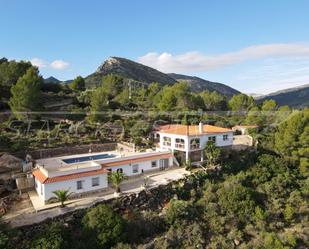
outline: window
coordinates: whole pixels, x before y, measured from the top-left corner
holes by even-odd
[[[160,169],[164,169],[168,168],[169,160],[170,159],[160,159]]]
[[[83,185],[82,187],[83,183],[82,181],[77,181],[77,190],[83,189]]]
[[[151,165],[152,168],[157,167],[157,161],[153,161],[152,160]]]
[[[175,143],[175,147],[178,148],[184,148],[185,147],[184,143],[185,143],[184,139],[176,138]]]
[[[92,187],[99,186],[99,177],[94,177],[96,178],[92,178]]]
[[[195,138],[191,140],[190,143],[190,149],[199,149],[200,147],[200,139],[199,138]]]
[[[139,165],[137,164],[133,165],[132,166],[132,172],[134,173],[138,173],[139,169]]]
[[[216,141],[216,136],[211,136],[213,137],[208,137],[208,141],[212,141],[214,144]]]
[[[163,137],[163,145],[167,146],[171,146],[171,138],[167,137]]]
[[[223,141],[229,140],[228,139],[228,135],[223,135]]]

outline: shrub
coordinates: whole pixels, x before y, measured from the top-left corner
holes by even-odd
[[[168,224],[175,224],[178,222],[184,220],[182,219],[195,218],[193,217],[192,216],[193,212],[191,205],[188,201],[176,200],[174,199],[169,202],[169,206],[166,213],[166,220]]]
[[[93,232],[99,245],[105,248],[109,248],[117,243],[122,241],[124,237],[124,233],[125,223],[124,219],[118,214],[114,212],[110,206],[106,205],[100,205],[96,207],[89,210],[85,215],[82,221],[84,228],[88,231]]]
[[[36,249],[60,249],[69,248],[69,244],[67,238],[67,234],[64,228],[63,223],[59,222],[55,222],[50,225],[46,225],[43,231],[37,235],[32,244],[31,248]]]

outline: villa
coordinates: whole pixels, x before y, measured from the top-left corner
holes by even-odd
[[[203,151],[208,141],[214,142],[216,146],[223,147],[232,146],[233,142],[233,131],[230,129],[199,123],[199,125],[181,125],[177,124],[165,125],[161,126],[157,132],[156,132],[159,137],[159,148],[162,150],[170,150],[178,158],[182,161],[186,161],[190,160],[192,162],[204,161]]]
[[[122,172],[128,177],[142,174],[144,172],[156,170],[165,169],[173,165],[173,155],[168,151],[162,151],[142,152],[136,153],[132,152],[124,154],[116,151],[111,152],[97,153],[48,158],[37,160],[36,164],[36,168],[33,172],[36,192],[40,198],[45,202],[54,197],[53,191],[58,190],[68,190],[76,195],[103,190],[107,188],[109,184],[108,179],[108,174],[113,171],[118,171]]]

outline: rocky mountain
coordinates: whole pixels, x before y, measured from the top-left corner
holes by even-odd
[[[173,78],[177,81],[184,81],[188,83],[193,91],[198,92],[205,90],[214,91],[216,91],[228,97],[232,97],[233,95],[241,93],[239,91],[228,86],[224,84],[215,82],[208,81],[198,77],[184,75],[172,73],[167,75]]]
[[[256,98],[257,102],[260,103],[267,99],[272,99],[276,101],[278,105],[282,106],[283,105],[287,105],[291,107],[297,107],[301,108],[304,107],[309,106],[309,84],[308,84],[301,86],[278,91],[267,95],[261,96]]]
[[[157,82],[163,85],[168,85],[176,83],[178,81],[186,81],[190,86],[193,91],[199,92],[205,90],[216,91],[228,97],[230,97],[240,92],[226,85],[219,83],[209,81],[196,77],[177,74],[166,74],[152,68],[130,60],[124,58],[116,57],[110,57],[100,66],[98,68],[95,73],[90,75],[85,78],[86,86],[89,87],[95,86],[101,84],[102,78],[106,75],[111,74],[115,74],[120,75],[128,79],[145,84],[149,84],[153,82]]]
[[[116,74],[132,80],[140,82],[149,84],[153,82],[157,82],[162,84],[162,85],[175,83],[175,80],[169,76],[155,69],[127,59],[118,57],[111,57],[105,61],[101,66],[99,66],[96,72],[90,75],[85,78],[86,84],[88,86],[99,85],[102,81],[102,77],[109,74]]]
[[[51,76],[51,77],[46,78],[44,79],[44,83],[60,83],[61,81],[57,79],[56,78]]]

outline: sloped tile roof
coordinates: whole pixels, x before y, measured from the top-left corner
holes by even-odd
[[[209,125],[203,125],[203,127],[202,134],[199,130],[199,125],[186,125],[174,124],[170,124],[172,125],[167,125],[161,126],[159,132],[169,134],[183,135],[190,136],[206,134],[212,134],[221,133],[232,132],[232,130],[230,129],[215,126]]]
[[[39,169],[34,170],[32,173],[39,181],[40,183],[44,184],[57,182],[75,179],[83,177],[92,176],[100,174],[108,173],[109,172],[105,169],[101,168],[101,169],[84,172],[75,173],[67,175],[51,177],[48,177]]]

